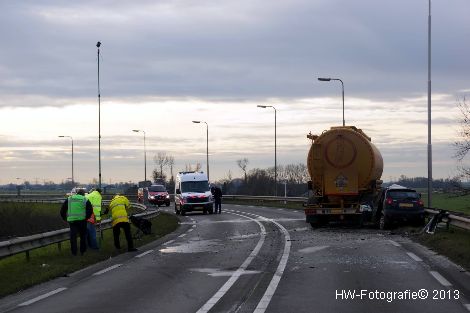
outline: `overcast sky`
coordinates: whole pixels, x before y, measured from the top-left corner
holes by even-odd
[[[305,162],[309,146],[306,134],[310,132],[319,134],[324,130],[341,124],[341,86],[339,82],[318,82],[317,77],[336,77],[344,80],[346,124],[363,128],[382,153],[384,160],[384,180],[400,176],[427,176],[427,29],[428,1],[319,0],[155,1],[0,1],[0,184],[22,181],[51,180],[58,182],[70,177],[70,140],[56,137],[68,134],[74,138],[75,180],[87,183],[98,176],[97,40],[102,42],[100,63],[101,93],[102,172],[104,182],[137,181],[143,179],[143,137],[131,129],[144,129],[147,135],[148,173],[154,168],[153,157],[159,150],[175,156],[175,171],[184,169],[185,165],[200,162],[205,169],[205,124],[191,124],[191,120],[205,120],[209,125],[211,179],[227,177],[229,170],[234,177],[241,176],[235,160],[246,157],[250,160],[248,168],[274,166],[274,111],[257,108],[257,104],[272,105],[277,108],[278,164]],[[434,178],[454,177],[458,165],[452,144],[458,137],[458,101],[470,93],[470,4],[467,0],[436,1],[432,3],[433,166]]]

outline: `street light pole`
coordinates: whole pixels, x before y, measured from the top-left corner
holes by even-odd
[[[344,84],[342,80],[337,78],[318,78],[319,81],[332,81],[330,80],[340,81],[342,85],[342,106],[343,124],[343,128],[345,125],[345,120],[344,97]]]
[[[64,138],[70,138],[71,140],[72,162],[72,184],[73,188],[75,186],[74,181],[74,144],[73,137],[71,136],[67,136],[61,135],[57,137]]]
[[[427,97],[428,107],[428,143],[427,147],[428,157],[428,193],[427,197],[428,207],[432,207],[432,153],[431,130],[431,0],[429,0],[428,28],[428,93]]]
[[[194,123],[205,123],[206,125],[206,155],[207,171],[208,181],[209,179],[209,158],[208,141],[208,123],[204,121],[191,121]]]
[[[144,130],[133,130],[133,132],[143,132],[144,136],[144,182],[145,184],[147,180],[147,176],[146,157],[146,134]]]
[[[275,107],[274,106],[258,105],[257,107],[263,108],[267,108],[269,107],[274,109],[275,117],[275,196],[277,196],[277,111]]]
[[[99,186],[98,186],[101,190],[101,183],[102,179],[101,172],[101,141],[100,122],[100,50],[101,42],[98,41],[96,45],[97,49],[97,53],[98,61],[97,63],[98,67],[97,75],[98,73],[98,111],[99,141]]]

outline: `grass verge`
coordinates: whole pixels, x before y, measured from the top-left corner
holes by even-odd
[[[466,270],[470,270],[470,232],[451,226],[449,230],[441,229],[437,229],[434,235],[426,234],[426,233],[413,237],[416,241],[424,245],[434,251],[449,258],[449,259],[465,268]]]
[[[127,244],[123,233],[121,230],[121,245],[124,249],[118,250],[114,249],[112,229],[103,231],[104,237],[99,251],[95,251],[88,249],[84,256],[73,257],[71,254],[69,241],[62,242],[60,251],[57,244],[33,250],[30,253],[30,262],[27,261],[24,253],[5,258],[0,260],[0,271],[1,275],[0,284],[0,297],[16,292],[45,281],[58,277],[63,276],[127,251]],[[138,247],[153,241],[165,235],[174,231],[178,226],[178,219],[174,216],[166,213],[162,213],[151,220],[153,233],[144,237],[140,240],[134,240],[135,247]],[[138,230],[132,225],[132,233]]]

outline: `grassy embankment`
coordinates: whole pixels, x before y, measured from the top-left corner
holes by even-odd
[[[66,275],[95,263],[108,259],[119,254],[127,251],[127,245],[123,234],[121,234],[121,250],[116,250],[113,245],[112,229],[103,231],[104,239],[101,243],[101,247],[99,251],[87,250],[84,256],[72,257],[70,250],[70,245],[68,241],[62,242],[60,251],[57,244],[33,250],[30,253],[30,261],[27,261],[24,253],[0,259],[0,271],[1,275],[0,284],[0,297],[19,291],[39,283],[44,282],[57,277]],[[175,216],[165,213],[161,213],[160,215],[152,219],[152,234],[144,237],[140,240],[135,240],[135,246],[138,247],[155,240],[165,235],[174,231],[178,226],[178,220]],[[43,212],[57,212],[55,208],[48,208]],[[137,230],[133,225],[132,227],[132,234]],[[2,210],[3,213],[8,210]],[[3,223],[0,227],[4,227]]]
[[[435,208],[459,212],[463,213],[470,216],[470,195],[462,196],[457,196],[453,194],[443,193],[432,193],[432,207]],[[427,192],[422,192],[422,199],[427,207]]]

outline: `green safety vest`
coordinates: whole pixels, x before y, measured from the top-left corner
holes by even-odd
[[[77,195],[73,195],[68,198],[68,203],[67,220],[68,222],[85,220],[86,216],[86,202],[88,201],[85,196],[76,194]]]
[[[96,221],[100,221],[101,219],[101,208],[102,198],[101,194],[97,191],[94,191],[89,194],[86,197],[91,203],[93,207],[93,212],[95,216]]]

